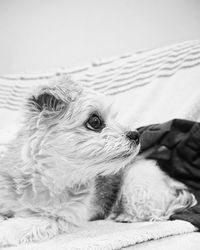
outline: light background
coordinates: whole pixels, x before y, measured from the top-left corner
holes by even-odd
[[[4,74],[28,72],[56,69],[62,66],[66,67],[79,66],[90,62],[95,59],[113,57],[128,52],[132,52],[142,49],[150,49],[188,40],[196,39],[200,38],[200,0],[0,0],[0,74]]]

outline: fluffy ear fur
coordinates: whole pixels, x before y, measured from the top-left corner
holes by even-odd
[[[65,102],[63,100],[56,98],[53,94],[44,92],[45,93],[43,93],[36,97],[37,96],[33,96],[28,100],[29,102],[30,108],[34,110],[34,111],[38,111],[41,112],[45,110],[48,111],[53,112],[62,110],[65,106]]]
[[[82,88],[71,80],[67,78],[54,78],[50,84],[46,86],[40,87],[36,90],[35,94],[28,98],[28,102],[26,104],[26,116],[30,123],[35,124],[42,123],[46,123],[46,125],[51,125],[51,118],[54,118],[54,122],[62,117],[69,108],[71,102],[74,102],[77,96],[80,92]]]

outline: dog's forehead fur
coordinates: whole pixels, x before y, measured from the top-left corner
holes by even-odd
[[[90,114],[94,113],[98,113],[101,118],[108,123],[112,119],[116,116],[116,111],[113,111],[112,98],[108,97],[100,93],[96,92],[91,89],[85,87],[81,84],[64,77],[60,78],[56,78],[46,86],[42,86],[35,90],[32,96],[28,98],[28,102],[26,106],[27,127],[31,128],[46,129],[46,127],[54,125],[62,126],[70,128],[78,126],[83,124],[88,118]],[[47,126],[42,126],[44,124]]]
[[[81,123],[88,119],[89,116],[93,113],[95,113],[99,115],[103,120],[103,121],[110,120],[108,119],[113,117],[112,112],[113,114],[112,105],[112,100],[109,98],[105,98],[105,96],[98,93],[98,94],[91,91],[87,89],[84,89],[76,99],[75,103],[71,103],[71,108],[69,105],[69,110],[67,111],[71,112],[71,119]]]

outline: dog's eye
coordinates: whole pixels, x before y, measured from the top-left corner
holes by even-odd
[[[92,114],[89,118],[86,123],[86,128],[90,129],[91,130],[98,131],[98,132],[104,127],[104,123],[103,122],[99,117],[98,115],[94,114]]]

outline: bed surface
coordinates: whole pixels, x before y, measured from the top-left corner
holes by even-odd
[[[182,118],[200,121],[200,41],[190,41],[150,51],[145,51],[136,53],[132,53],[111,59],[94,62],[90,65],[74,69],[67,69],[63,68],[53,72],[43,72],[41,73],[0,76],[0,154],[3,155],[6,149],[7,144],[15,137],[16,133],[20,126],[21,109],[25,97],[35,85],[45,84],[54,74],[70,74],[73,79],[79,81],[89,87],[108,95],[114,97],[114,104],[118,110],[122,121],[130,124],[133,128],[154,123],[160,123],[175,118]],[[163,222],[126,224],[107,221],[99,221],[95,222],[90,222],[77,232],[70,235],[65,235],[59,236],[47,242],[11,248],[12,249],[59,249],[118,249],[122,248],[139,250],[160,249],[158,250],[171,249],[200,249],[200,236],[189,222],[181,221],[173,221]]]

